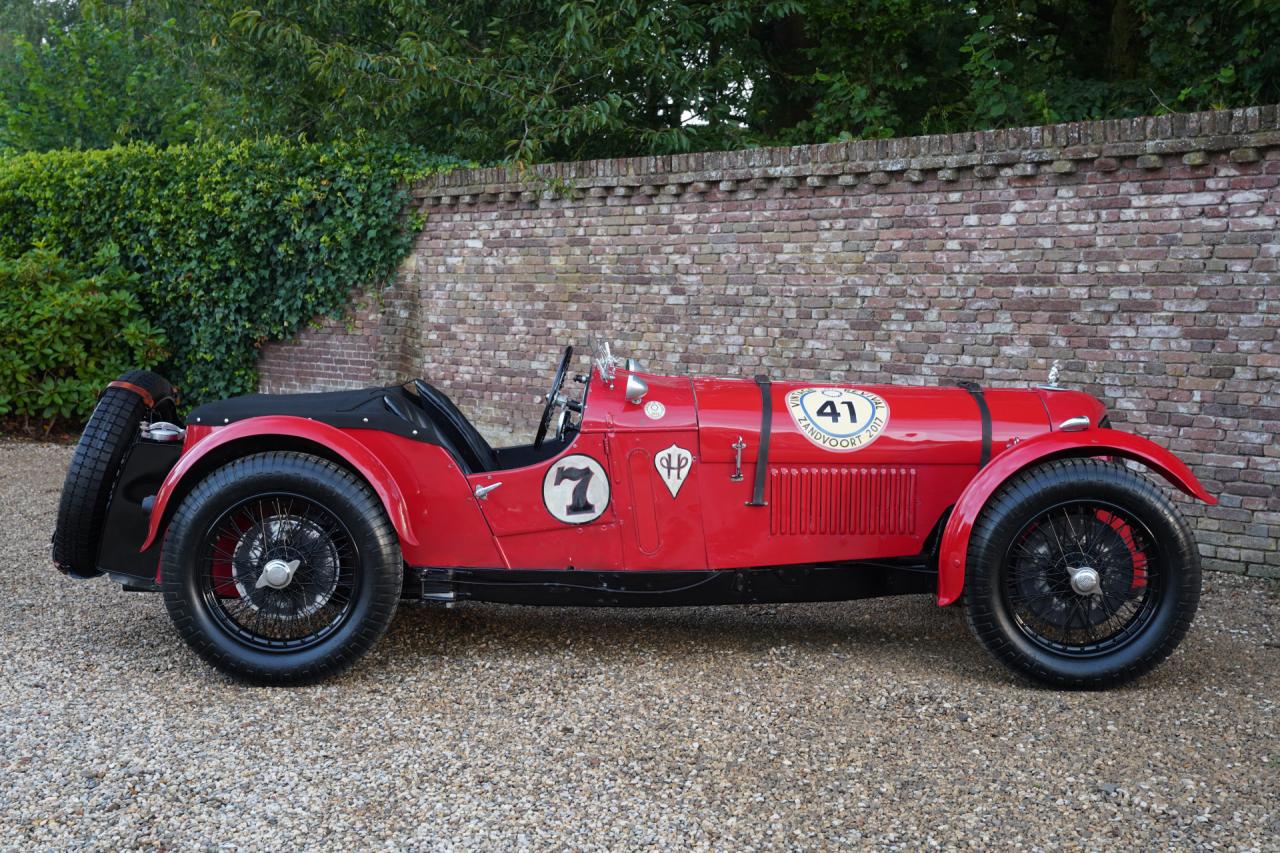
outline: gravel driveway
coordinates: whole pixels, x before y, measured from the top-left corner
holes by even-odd
[[[991,847],[1064,848],[1201,846],[1280,849],[1280,598],[1270,583],[1209,574],[1201,615],[1182,649],[1152,675],[1129,688],[1095,695],[1052,692],[1017,684],[970,639],[960,611],[936,609],[925,597],[833,604],[653,610],[538,609],[488,605],[402,606],[389,635],[355,671],[317,687],[286,690],[245,688],[201,665],[172,631],[159,596],[124,593],[107,581],[71,582],[50,568],[48,542],[69,447],[0,442],[0,845],[10,849],[120,848],[341,849],[687,849]]]

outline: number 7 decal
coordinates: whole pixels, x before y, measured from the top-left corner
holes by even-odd
[[[558,485],[566,480],[577,483],[572,492],[571,502],[564,510],[566,515],[580,515],[593,513],[594,507],[587,498],[588,492],[594,472],[590,467],[573,468],[562,465],[557,465],[554,485]]]
[[[608,506],[611,493],[608,477],[602,465],[591,457],[581,454],[573,454],[552,462],[544,477],[543,488],[544,504],[549,513],[559,521],[569,524],[584,524],[599,518]]]

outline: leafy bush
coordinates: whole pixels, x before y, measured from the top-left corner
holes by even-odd
[[[0,416],[38,419],[48,426],[58,419],[86,418],[103,386],[131,367],[152,367],[165,356],[164,336],[144,318],[140,304],[132,292],[137,277],[126,272],[107,249],[95,259],[96,275],[46,249],[34,249],[15,259],[0,259]]]
[[[402,216],[408,197],[406,181],[446,163],[413,149],[383,146],[361,139],[321,145],[274,140],[167,147],[136,145],[93,151],[62,151],[21,155],[0,162],[0,257],[16,257],[41,244],[73,261],[87,264],[103,246],[117,246],[121,267],[137,276],[136,295],[147,317],[167,335],[173,355],[162,367],[190,403],[256,390],[255,357],[264,341],[288,338],[318,315],[340,316],[354,287],[377,287],[388,281],[410,246],[412,217]]]

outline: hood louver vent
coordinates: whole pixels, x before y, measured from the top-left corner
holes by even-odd
[[[914,468],[816,467],[776,467],[770,470],[769,497],[771,533],[775,535],[865,535],[910,534],[915,532],[916,472]]]

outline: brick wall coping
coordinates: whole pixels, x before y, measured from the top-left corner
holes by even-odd
[[[542,164],[521,170],[510,166],[457,170],[428,178],[414,185],[413,194],[424,206],[517,201],[527,202],[564,195],[681,195],[689,193],[762,189],[767,184],[822,186],[829,182],[847,186],[863,182],[886,183],[891,179],[922,181],[928,170],[940,181],[958,180],[958,170],[971,169],[976,178],[1033,177],[1042,167],[1062,175],[1076,171],[1075,161],[1096,160],[1095,169],[1116,168],[1115,158],[1138,157],[1137,168],[1160,169],[1166,156],[1180,154],[1187,165],[1201,165],[1208,152],[1229,151],[1232,159],[1245,163],[1259,158],[1258,149],[1280,146],[1280,104],[1220,111],[1067,123],[1034,127],[824,144]]]

